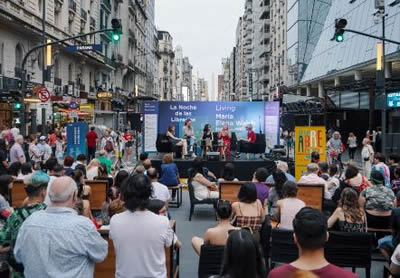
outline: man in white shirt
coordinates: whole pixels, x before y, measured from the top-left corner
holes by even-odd
[[[147,175],[151,180],[153,188],[153,193],[151,197],[151,199],[157,199],[162,201],[166,203],[166,204],[170,201],[171,197],[169,192],[168,187],[158,181],[158,173],[157,169],[153,168],[151,168],[147,170]]]
[[[132,176],[126,181],[126,185],[122,189],[122,194],[127,210],[112,217],[110,223],[110,237],[112,238],[116,255],[116,278],[121,278],[125,277],[136,278],[150,277],[157,278],[166,278],[167,276],[165,257],[165,248],[172,245],[174,237],[174,233],[167,218],[153,213],[146,209],[152,194],[152,186],[150,178],[142,174]]]
[[[38,147],[42,154],[42,158],[43,162],[45,162],[50,158],[52,154],[52,150],[50,146],[48,145],[46,139],[48,139],[44,136],[42,136],[39,138],[39,142]]]
[[[16,126],[14,126],[10,131],[12,135],[14,140],[16,140],[17,136],[20,135],[20,129]]]
[[[22,147],[22,146],[24,143],[24,139],[22,135],[18,135],[15,139],[15,143],[13,145],[10,150],[10,160],[11,164],[16,162],[20,162],[22,164],[26,162],[26,159],[24,151]]]
[[[319,177],[317,173],[319,169],[318,165],[315,163],[311,163],[307,165],[307,174],[301,177],[298,183],[301,184],[321,184],[325,186],[324,195],[324,199],[329,200],[331,200],[332,197],[328,189],[328,185],[326,181],[323,178]]]

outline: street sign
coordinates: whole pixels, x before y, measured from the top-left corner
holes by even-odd
[[[78,52],[87,51],[102,51],[102,45],[100,44],[92,44],[88,45],[71,45],[66,47],[65,50],[72,52],[73,52],[80,51]]]
[[[70,109],[74,110],[78,109],[79,105],[77,102],[73,101],[71,101],[69,106],[70,108]]]
[[[51,97],[50,92],[45,88],[43,88],[38,91],[38,97],[41,102],[45,102],[49,101]]]
[[[389,108],[400,108],[400,92],[392,92],[387,94],[387,104]]]

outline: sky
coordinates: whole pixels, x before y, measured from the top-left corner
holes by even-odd
[[[172,35],[174,48],[178,45],[182,46],[184,56],[188,56],[190,61],[193,66],[193,74],[199,73],[199,77],[203,77],[208,81],[209,93],[210,95],[211,87],[210,81],[213,72],[215,76],[215,91],[217,91],[217,86],[218,74],[222,74],[222,58],[229,57],[235,43],[236,28],[239,17],[243,15],[244,9],[244,0],[156,0],[155,15],[155,20],[158,30],[168,31]]]

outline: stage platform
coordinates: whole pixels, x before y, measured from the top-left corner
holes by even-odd
[[[204,167],[206,167],[211,171],[219,178],[226,163],[232,163],[235,165],[236,173],[236,177],[241,181],[248,181],[252,180],[252,176],[257,168],[263,167],[267,169],[270,174],[276,167],[275,161],[271,160],[255,159],[257,160],[245,160],[223,161],[204,161]],[[176,159],[174,161],[177,165],[181,178],[188,178],[188,171],[192,165],[192,159],[188,160]],[[162,160],[159,158],[151,158],[153,167],[160,171]]]

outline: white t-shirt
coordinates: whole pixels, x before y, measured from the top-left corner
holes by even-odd
[[[399,261],[396,257],[396,253],[397,255],[400,251],[400,243],[395,249],[391,258],[391,262],[396,265],[399,266],[400,266],[400,259]]]
[[[128,210],[122,213],[114,215],[111,219],[110,224],[110,237],[112,238],[116,255],[116,278],[124,278],[128,277],[133,278],[153,277],[154,278],[167,278],[165,255],[165,247],[171,246],[173,242],[174,233],[170,226],[169,221],[166,217],[157,215],[147,210],[132,212]]]
[[[152,182],[153,190],[153,194],[152,199],[157,199],[166,202],[168,202],[171,198],[168,188],[168,187],[158,182]]]
[[[10,131],[14,139],[14,141],[19,134],[20,136],[20,130],[18,128],[14,127],[10,130]]]

